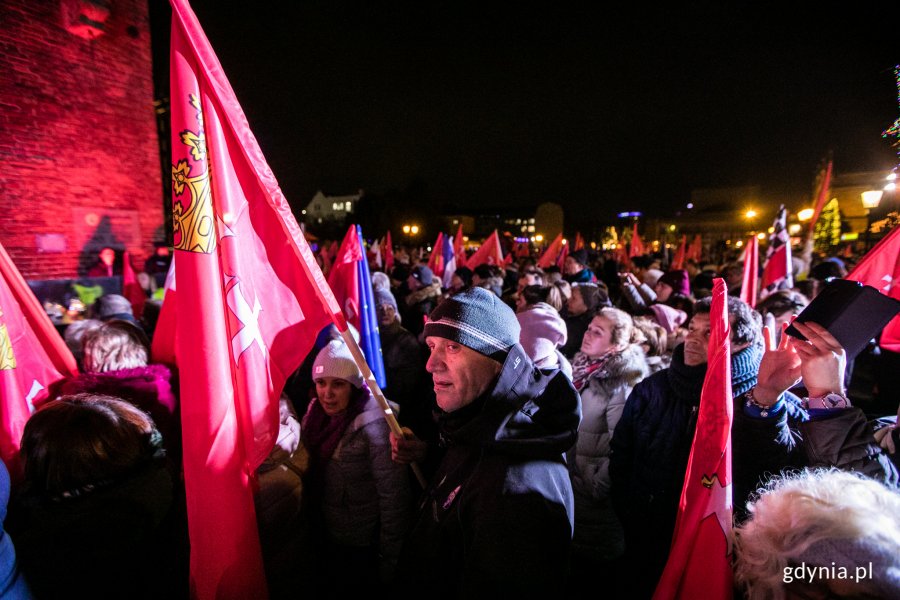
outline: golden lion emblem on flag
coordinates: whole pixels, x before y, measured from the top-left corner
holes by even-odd
[[[179,134],[184,145],[190,148],[190,157],[178,161],[172,167],[173,192],[176,199],[173,205],[174,245],[176,249],[202,253],[211,253],[216,246],[215,225],[210,185],[209,168],[207,161],[206,140],[203,128],[202,110],[197,95],[189,94],[189,102],[197,111],[198,131],[185,130]],[[192,168],[206,163],[206,167],[200,175],[191,177]],[[177,199],[183,196],[188,190],[189,198]]]

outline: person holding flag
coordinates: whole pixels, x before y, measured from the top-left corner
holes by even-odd
[[[612,497],[625,534],[624,571],[629,580],[629,597],[650,598],[669,556],[687,465],[698,417],[707,367],[711,325],[711,297],[695,303],[685,342],[674,349],[671,366],[652,375],[636,385],[627,401],[611,442],[610,469]],[[798,422],[804,417],[798,398],[785,390],[795,383],[799,373],[799,366],[790,367],[781,351],[767,352],[764,361],[761,333],[761,318],[747,304],[734,297],[728,297],[731,397],[736,404],[732,437],[734,464],[732,483],[734,506],[740,508],[751,491],[757,487],[764,474],[779,472],[787,463],[796,442],[790,433],[789,422]],[[763,402],[769,402],[768,408],[760,408]]]

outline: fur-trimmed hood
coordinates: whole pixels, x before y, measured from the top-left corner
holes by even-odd
[[[430,285],[428,285],[414,292],[411,292],[405,299],[407,306],[412,306],[428,300],[439,299],[441,295],[441,283],[439,279],[435,278]]]
[[[605,369],[607,376],[603,377],[594,376],[589,379],[588,386],[599,386],[608,391],[625,384],[631,388],[646,377],[650,371],[643,350],[635,344],[631,344],[622,351],[612,356],[607,363]]]

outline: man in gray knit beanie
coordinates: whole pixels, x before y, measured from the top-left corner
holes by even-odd
[[[520,326],[512,310],[494,294],[477,286],[444,300],[431,313],[423,331],[430,355],[425,369],[432,375],[437,404],[442,456],[398,565],[397,588],[446,597],[484,596],[489,593],[531,597],[558,593],[564,580],[573,525],[573,495],[563,454],[574,444],[581,415],[580,398],[567,377],[558,370],[536,368],[519,343]],[[391,436],[394,459],[402,463],[405,440]]]

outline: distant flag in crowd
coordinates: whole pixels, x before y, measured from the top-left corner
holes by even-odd
[[[481,246],[472,256],[467,259],[466,264],[468,267],[473,269],[483,264],[492,264],[497,266],[501,266],[505,263],[497,229],[485,239]]]
[[[584,239],[583,238],[580,232],[576,232],[575,244],[574,245],[574,250],[579,250],[585,247]]]
[[[131,302],[133,316],[138,319],[142,316],[144,307],[146,300],[146,293],[139,283],[132,265],[129,252],[126,250],[123,254],[123,291],[122,295]]]
[[[643,242],[639,234],[637,222],[633,223],[633,232],[629,252],[629,257],[642,256],[645,252],[645,250]]]
[[[630,269],[631,265],[631,261],[627,251],[626,250],[624,243],[616,244],[616,247],[614,251],[614,255],[616,262],[620,265],[622,269]]]
[[[0,456],[14,481],[20,480],[22,473],[19,461],[19,449],[25,424],[35,406],[46,400],[51,384],[67,376],[77,375],[75,360],[38,301],[7,254],[0,244]]]
[[[786,209],[782,204],[776,215],[773,225],[774,230],[770,236],[764,266],[761,285],[768,293],[783,289],[789,289],[793,287],[791,250],[790,239],[786,224]]]
[[[174,240],[177,267],[176,350],[179,368],[184,467],[190,549],[190,596],[201,599],[267,596],[267,592],[250,479],[274,446],[279,429],[279,397],[287,377],[295,371],[312,347],[318,333],[331,321],[346,325],[339,308],[276,181],[263,156],[224,72],[186,0],[172,0],[171,61],[171,109]]]
[[[758,295],[758,241],[756,236],[751,236],[745,246],[743,264],[743,274],[740,299],[755,309]]]
[[[367,260],[360,260],[357,265],[357,279],[360,314],[360,321],[358,330],[360,334],[360,346],[364,356],[378,384],[382,388],[386,386],[386,373],[384,365],[373,291],[369,266]],[[357,225],[356,230],[361,249],[364,250],[361,226]]]
[[[375,265],[376,267],[381,268],[383,267],[383,262],[381,252],[380,244],[381,244],[380,240],[375,240],[371,245],[367,253],[367,255]]]
[[[685,268],[684,264],[686,256],[686,235],[682,235],[681,243],[679,245],[676,251],[669,268],[671,270],[680,270]]]
[[[174,366],[177,362],[176,353],[176,327],[177,301],[175,296],[177,292],[175,276],[176,270],[176,258],[177,252],[172,257],[165,281],[163,301],[153,334],[151,349],[151,356],[153,361]]]
[[[530,252],[529,247],[527,242],[518,242],[515,246],[515,254],[516,258],[526,258],[530,257]]]
[[[686,599],[730,600],[733,596],[731,557],[732,553],[732,485],[731,426],[733,417],[730,354],[730,327],[727,309],[727,290],[724,280],[715,278],[710,313],[710,338],[708,348],[708,365],[702,389],[697,423],[681,495],[673,540],[668,560],[655,592],[653,600]]]
[[[394,257],[392,239],[390,230],[388,230],[385,237],[384,248],[384,267],[386,273],[390,274],[394,265]]]
[[[454,248],[454,240],[453,236],[445,236],[443,240],[443,246],[442,250],[444,258],[444,273],[442,279],[442,285],[445,289],[450,287],[452,278],[457,268],[456,259]]]
[[[701,234],[697,233],[695,236],[690,246],[686,255],[685,260],[693,260],[699,263],[702,258],[702,239]]]
[[[817,197],[814,208],[814,212],[809,225],[809,231],[813,232],[816,224],[830,195],[830,185],[833,167],[833,160],[829,160],[826,166],[820,176],[820,183]]]
[[[436,277],[442,278],[444,273],[445,263],[444,265],[443,248],[444,233],[440,232],[432,248],[428,263],[428,267]]]
[[[467,266],[467,260],[465,252],[465,243],[462,225],[460,222],[455,238],[454,236],[454,256],[455,254],[457,268]]]
[[[562,233],[559,233],[544,251],[536,263],[538,267],[545,269],[550,266],[556,264],[558,256],[562,249],[563,245],[562,241],[563,239]]]
[[[565,259],[566,259],[569,253],[568,249],[570,245],[566,244],[562,244],[562,249],[557,260],[556,264],[559,269],[564,272]]]
[[[900,300],[900,226],[897,226],[873,248],[868,252],[846,278],[855,281],[871,286],[890,297]],[[892,352],[900,352],[900,314],[891,320],[882,331],[879,345],[883,348]]]

